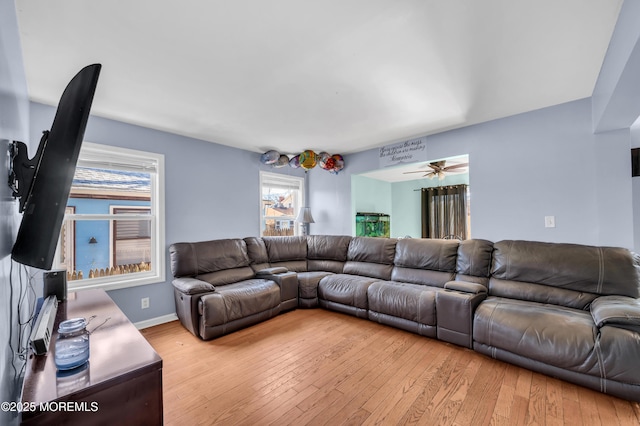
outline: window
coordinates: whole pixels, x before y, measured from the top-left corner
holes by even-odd
[[[164,226],[164,155],[89,143],[84,142],[81,151],[69,198],[58,249],[57,267],[67,269],[69,289],[88,288],[116,289],[165,281]]]
[[[301,207],[304,207],[304,179],[299,177],[295,177],[273,173],[264,172],[260,172],[261,202],[261,236],[279,236],[300,235],[299,229],[295,225],[295,219]]]
[[[151,243],[151,225],[150,221],[142,220],[113,220],[111,223],[111,250],[112,264],[119,265],[128,264],[137,265],[150,263]],[[150,215],[152,210],[148,207],[142,207],[110,206],[111,213],[117,215],[136,215],[145,214]]]

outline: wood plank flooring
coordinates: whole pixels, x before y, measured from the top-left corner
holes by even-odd
[[[177,321],[142,330],[143,334],[163,359],[164,416],[166,425],[337,425],[406,424],[443,425],[581,425],[640,425],[640,404],[629,402],[495,360],[467,349],[365,320],[321,309],[299,309],[243,330],[206,342],[190,334]]]

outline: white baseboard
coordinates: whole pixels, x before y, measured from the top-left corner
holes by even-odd
[[[134,323],[134,324],[138,330],[162,324],[173,321],[178,320],[177,314],[173,313],[169,314],[147,320],[142,321]]]

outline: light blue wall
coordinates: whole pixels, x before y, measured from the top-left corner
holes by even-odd
[[[221,238],[233,238],[259,235],[260,194],[259,189],[259,170],[267,170],[273,172],[304,177],[304,170],[288,168],[274,169],[259,162],[260,154],[93,116],[86,127],[85,141],[163,154],[165,158],[165,251],[167,256],[166,281],[162,283],[110,291],[110,295],[131,321],[137,322],[175,313],[168,248],[171,243],[184,241],[199,241]],[[50,126],[55,112],[55,108],[36,103],[30,103],[31,133],[36,135]],[[150,297],[150,307],[144,310],[140,309],[140,299],[144,297]],[[101,78],[108,78],[109,69],[107,65],[102,69]]]
[[[25,321],[30,313],[29,308],[29,296],[24,302],[20,301],[19,287],[20,275],[26,284],[27,278],[25,272],[14,264],[13,274],[10,253],[17,231],[19,218],[17,202],[12,201],[11,193],[6,183],[8,172],[6,157],[9,140],[29,141],[29,116],[27,88],[16,18],[15,3],[11,1],[0,1],[0,153],[2,157],[0,164],[0,236],[0,401],[18,401],[22,381],[20,375],[16,376],[15,372],[21,373],[24,364],[11,349],[18,351],[18,338],[21,328],[18,324],[18,320]],[[5,425],[18,424],[17,413],[1,411],[0,416],[0,424]],[[19,319],[17,316],[19,303],[23,303],[20,310],[27,316]]]
[[[640,130],[638,120],[640,113],[640,25],[640,2],[628,0],[624,2],[606,54],[605,60],[593,92],[593,108],[594,130],[601,131],[613,129],[626,129],[630,127],[631,137],[631,147],[640,147]],[[632,192],[630,197],[632,201],[633,229],[633,249],[640,253],[640,177],[632,178]],[[601,203],[602,215],[610,214],[617,207],[605,198]],[[612,217],[609,232],[615,232],[618,226]],[[610,176],[604,176],[600,183],[603,186],[607,185]],[[608,153],[601,152],[604,161]],[[624,145],[624,141],[620,140],[619,144]],[[606,192],[604,188],[600,192]]]
[[[315,222],[310,227],[310,233],[315,234],[346,235],[353,235],[355,231],[355,208],[351,185],[351,176],[376,169],[378,161],[378,151],[374,149],[351,155],[345,156],[345,168],[337,174],[333,174],[318,170],[309,171],[308,185],[309,189],[308,194]]]
[[[593,134],[591,123],[591,99],[576,101],[427,137],[427,150],[430,158],[444,158],[469,153],[471,196],[471,235],[475,238],[483,238],[495,241],[503,239],[522,239],[622,246],[632,248],[633,244],[632,231],[633,227],[628,130]],[[349,176],[378,168],[377,148],[345,157],[345,173],[338,177],[345,182]],[[351,214],[345,215],[341,211],[334,214],[326,213],[327,219],[315,226],[314,233],[329,233],[350,232]],[[337,199],[350,199],[351,186],[336,184],[332,196]],[[312,194],[325,184],[326,179],[316,181],[315,174],[309,184]],[[544,218],[548,214],[556,217],[557,228],[544,228]]]
[[[640,2],[633,0],[625,0],[619,14],[617,23],[612,35],[605,58],[592,95],[593,103],[592,107],[593,121],[593,129],[597,132],[607,131],[630,127],[640,115],[640,85],[638,81],[640,73],[640,12]]]
[[[353,212],[379,213],[390,215],[392,220],[392,184],[387,182],[362,176],[354,175],[351,180],[353,200]],[[355,235],[355,213],[352,216],[352,231],[351,235]],[[391,234],[393,232],[393,221],[390,225]]]

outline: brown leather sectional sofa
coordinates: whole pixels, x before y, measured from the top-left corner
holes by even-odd
[[[320,307],[349,314],[467,347],[492,357],[626,399],[640,401],[640,258],[626,249],[540,242],[468,240],[399,239],[314,235],[305,237],[256,237],[173,244],[170,249],[177,314],[184,326],[195,335],[207,340],[265,320],[287,309]]]

